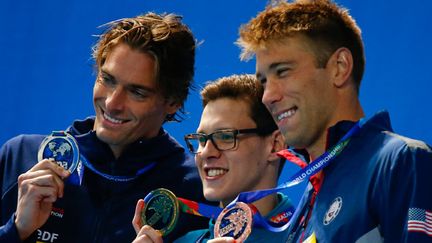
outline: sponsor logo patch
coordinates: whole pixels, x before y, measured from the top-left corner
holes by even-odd
[[[336,218],[340,211],[342,207],[342,198],[340,197],[338,197],[334,199],[329,208],[324,216],[323,223],[324,225],[328,225],[329,224]]]
[[[43,243],[48,242],[52,243],[58,239],[59,238],[59,234],[51,232],[39,230],[38,228],[37,233],[37,243]]]
[[[64,213],[64,209],[60,208],[57,208],[53,207],[51,212],[51,216],[57,217],[59,218],[63,218]]]

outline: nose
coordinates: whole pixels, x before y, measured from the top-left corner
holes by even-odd
[[[282,88],[280,84],[276,81],[272,80],[268,78],[266,83],[265,86],[263,95],[262,100],[263,103],[269,108],[274,104],[281,100],[282,99],[281,88]]]
[[[220,151],[214,146],[213,142],[209,139],[206,143],[204,147],[202,147],[200,152],[196,155],[200,156],[205,159],[212,158],[218,158],[220,155]]]
[[[106,109],[110,111],[117,111],[122,110],[126,101],[125,91],[120,87],[117,87],[109,93],[105,101]]]

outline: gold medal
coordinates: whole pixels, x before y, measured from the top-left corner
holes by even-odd
[[[141,215],[143,224],[152,226],[155,229],[161,232],[162,236],[166,236],[168,234],[174,229],[179,217],[179,203],[176,197],[172,192],[168,190],[163,188],[159,188],[151,192],[144,198],[145,206],[143,210]]]

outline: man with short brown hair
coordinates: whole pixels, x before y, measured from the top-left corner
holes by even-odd
[[[387,112],[380,112],[366,120],[358,95],[365,62],[363,46],[360,30],[347,10],[327,0],[282,2],[264,10],[248,23],[241,27],[238,43],[243,48],[242,57],[246,58],[256,54],[256,75],[264,87],[263,102],[272,114],[288,145],[300,149],[304,149],[309,153],[310,161],[304,172],[310,176],[310,182],[290,225],[288,242],[408,242],[430,242],[432,229],[428,219],[432,217],[432,199],[429,195],[431,184],[428,172],[432,170],[432,148],[423,142],[403,137],[393,132]]]

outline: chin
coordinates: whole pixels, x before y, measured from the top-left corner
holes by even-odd
[[[98,139],[105,143],[109,145],[115,145],[120,144],[120,140],[116,137],[115,137],[110,134],[105,133],[103,132],[99,132],[99,134],[96,130],[96,135]]]
[[[206,200],[211,201],[220,201],[221,199],[220,195],[219,195],[212,190],[205,189],[204,192],[204,196]]]

